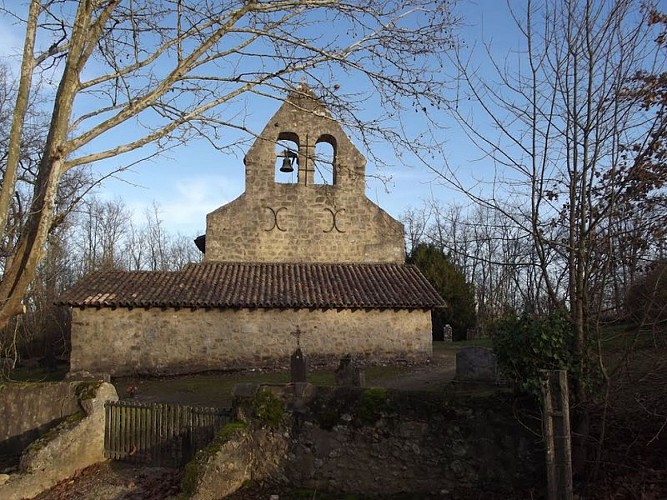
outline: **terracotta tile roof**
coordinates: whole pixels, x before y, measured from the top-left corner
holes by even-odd
[[[395,264],[231,263],[189,264],[177,272],[158,272],[140,271],[134,272],[110,271],[91,274],[62,295],[57,304],[78,307],[197,307],[230,308],[297,308],[428,309],[446,304],[415,266]]]

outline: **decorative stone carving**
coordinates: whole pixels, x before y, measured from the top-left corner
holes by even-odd
[[[281,207],[275,210],[270,207],[264,207],[270,211],[273,217],[272,225],[264,231],[272,231],[273,229],[277,229],[280,231],[284,232],[287,230],[280,226],[278,218],[278,214],[282,211],[288,209],[285,207]]]
[[[324,233],[331,233],[334,229],[339,233],[345,233],[345,231],[340,229],[338,226],[337,215],[345,211],[344,208],[336,210],[331,209],[327,207],[324,209],[329,212],[332,216],[331,226],[328,230],[324,230]]]

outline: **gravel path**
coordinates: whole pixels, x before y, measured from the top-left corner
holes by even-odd
[[[442,390],[451,383],[455,375],[456,367],[456,350],[436,350],[430,364],[416,367],[414,371],[400,376],[375,380],[372,385],[391,389],[417,391],[438,391]]]

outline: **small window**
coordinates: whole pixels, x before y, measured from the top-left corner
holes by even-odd
[[[329,135],[323,135],[317,141],[315,149],[315,156],[313,164],[314,172],[314,184],[336,185],[336,143],[334,138]]]
[[[292,133],[281,133],[276,141],[275,156],[275,181],[278,183],[298,183],[298,174],[299,160],[298,155],[299,151],[298,136]]]

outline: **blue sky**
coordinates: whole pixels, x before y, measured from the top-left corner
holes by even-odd
[[[204,233],[207,213],[239,196],[244,190],[243,152],[224,154],[214,149],[203,140],[197,140],[153,160],[143,162],[122,173],[119,178],[107,180],[97,191],[98,196],[106,198],[121,198],[135,213],[135,217],[141,219],[145,210],[155,202],[161,207],[160,215],[168,229],[190,236]],[[397,161],[388,145],[376,144],[374,152],[396,166],[377,170],[370,160],[368,166],[367,196],[396,218],[408,208],[420,205],[423,200],[435,199],[444,204],[451,202],[465,202],[463,196],[444,184],[436,173],[422,165],[406,166]],[[458,3],[456,11],[461,20],[457,35],[472,50],[483,53],[485,42],[499,58],[521,48],[518,34],[506,3],[502,0],[477,0]],[[450,126],[443,131],[446,141],[444,154],[448,163],[467,183],[473,185],[479,180],[492,178],[494,166],[476,152],[454,122],[443,115],[442,121]],[[254,132],[259,133],[281,103],[250,96],[247,101],[248,124]],[[0,56],[9,56],[12,66],[19,63],[10,57],[18,52],[22,33],[6,19],[0,18]],[[129,164],[136,156],[124,156],[96,165],[96,170],[103,172]],[[444,161],[437,156],[431,165],[436,171],[442,168]],[[390,180],[382,182],[373,176],[377,174]],[[480,65],[487,59],[480,56]],[[362,154],[369,156],[360,146]],[[515,9],[519,2],[512,2]]]

